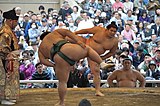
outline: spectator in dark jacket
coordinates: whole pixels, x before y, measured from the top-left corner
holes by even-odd
[[[31,80],[50,80],[51,78],[50,74],[46,71],[44,69],[43,64],[39,63],[38,63],[34,66],[36,67],[36,71],[32,76]],[[33,86],[31,87],[36,88],[41,88],[45,87],[46,88],[51,88],[52,84],[45,84],[47,83],[43,84],[44,83],[40,84],[33,84]]]
[[[73,66],[71,70],[69,78],[67,83],[67,87],[71,87],[69,88],[76,87],[89,87],[89,81],[85,75],[84,74],[84,70],[80,70],[76,69],[76,66]]]

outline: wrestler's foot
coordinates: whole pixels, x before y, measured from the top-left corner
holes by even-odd
[[[103,62],[100,64],[100,68],[103,69],[111,68],[115,66],[115,64],[111,63],[107,63]]]
[[[100,97],[106,96],[104,94],[99,91],[95,93],[95,96],[102,96]]]
[[[65,104],[60,104],[59,101],[56,105],[55,103],[55,106],[65,106]]]

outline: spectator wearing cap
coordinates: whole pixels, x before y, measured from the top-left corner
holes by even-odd
[[[145,54],[148,53],[148,49],[147,40],[146,42],[142,41],[142,38],[138,36],[137,36],[136,40],[140,43],[138,44],[144,48],[144,52]]]
[[[146,72],[145,79],[148,80],[160,80],[160,72],[157,68],[157,66],[155,62],[155,60],[154,62],[153,60],[149,62],[148,67],[149,68]],[[149,83],[148,84],[147,82],[146,87],[151,87],[155,86],[155,84]]]
[[[133,46],[130,51],[132,52],[132,54],[136,53],[136,51],[138,47],[139,45],[140,47],[140,44],[138,40],[134,40],[132,46]]]
[[[115,70],[122,68],[123,67],[122,63],[124,58],[125,59],[127,57],[124,53],[123,54],[121,50],[121,55],[120,53],[118,61],[115,66]]]
[[[134,32],[135,34],[139,31],[138,30],[133,17],[129,17],[126,22],[126,24],[129,24],[131,28]]]
[[[134,52],[132,56],[133,60],[133,66],[137,69],[138,69],[138,65],[142,62],[144,61],[145,54],[144,53],[144,48],[142,46],[138,46],[135,52],[135,54]]]
[[[154,79],[159,80],[160,78],[160,72],[157,68],[157,66],[155,62],[155,60],[154,62],[153,60],[149,62],[148,67],[149,68],[146,72],[146,79],[150,80],[152,79],[156,80]]]
[[[52,24],[51,25],[49,24],[47,25],[51,28],[49,29],[47,30],[51,32],[54,31],[58,24],[58,17],[57,16],[53,16],[52,19]]]
[[[30,17],[28,13],[24,13],[23,17],[24,15],[23,19],[24,17],[24,22],[28,23],[28,22],[30,19]]]
[[[41,21],[42,23],[42,27],[41,25],[38,29],[40,30],[40,35],[45,32],[47,31],[49,26],[48,25],[48,20],[45,18],[44,17]]]
[[[155,51],[155,57],[154,55],[153,59],[156,63],[158,69],[160,69],[160,48],[156,48],[158,49]]]

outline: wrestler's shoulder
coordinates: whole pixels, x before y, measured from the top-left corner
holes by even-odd
[[[119,42],[118,39],[118,37],[114,37],[113,39],[115,43],[118,42]]]
[[[99,31],[105,30],[105,28],[100,26],[95,26],[92,28],[97,29],[102,29],[100,30]]]
[[[118,74],[118,73],[122,73],[124,71],[121,69],[117,69],[119,70],[114,70],[113,73]]]
[[[132,69],[133,73],[135,73],[139,74],[140,72],[138,70]]]

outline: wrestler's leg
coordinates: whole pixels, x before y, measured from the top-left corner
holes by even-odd
[[[38,53],[39,59],[41,63],[47,66],[54,67],[56,65],[54,64],[50,61],[49,62],[48,58],[46,59],[41,51],[39,49]]]
[[[93,61],[89,59],[88,60],[91,72],[93,73],[94,77],[93,78],[93,82],[95,86],[96,93],[94,94],[97,96],[104,96],[104,94],[100,92],[100,86],[101,82],[100,73],[100,67],[99,69],[98,64]]]
[[[109,66],[108,65],[107,63],[106,65],[105,61],[104,63],[98,53],[90,47],[86,45],[86,48],[85,49],[78,45],[74,44],[68,44],[64,45],[61,49],[61,53],[62,52],[71,59],[76,61],[85,57],[89,57],[91,60],[96,62],[98,67],[100,63],[100,67],[104,69]]]
[[[57,78],[59,81],[58,87],[59,99],[60,99],[58,104],[55,105],[58,106],[65,106],[64,101],[67,90],[67,83],[69,76],[71,66],[64,60],[60,57],[57,55],[56,54],[54,59],[55,61],[56,66],[55,64],[55,70]]]

